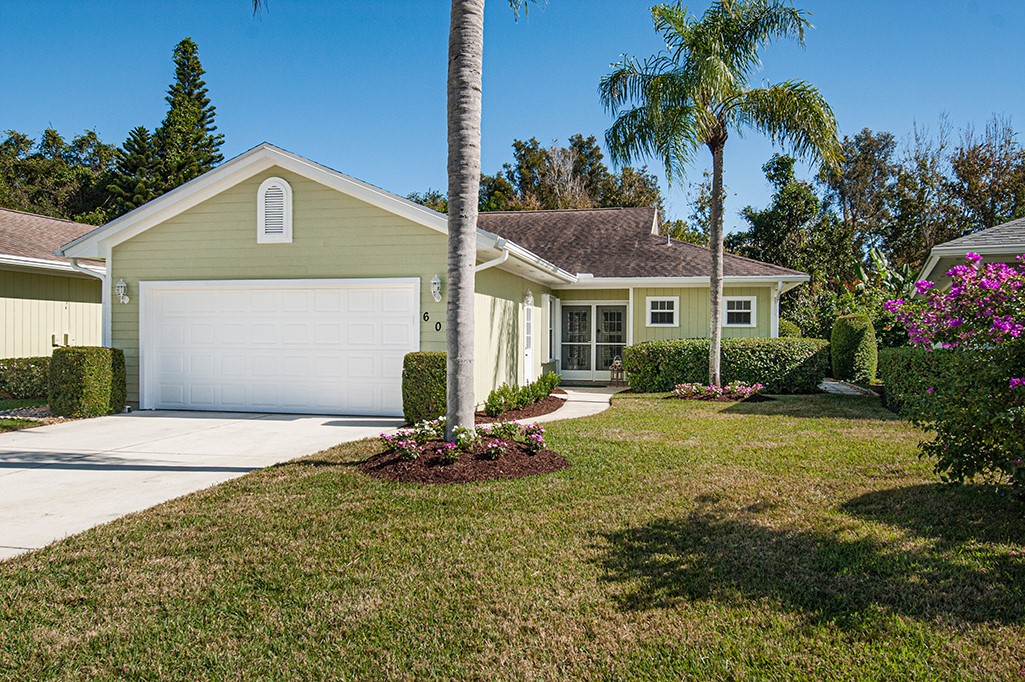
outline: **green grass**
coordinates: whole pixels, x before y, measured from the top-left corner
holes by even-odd
[[[551,476],[456,486],[397,485],[366,477],[352,465],[378,450],[373,441],[345,445],[292,464],[270,468],[67,539],[37,553],[0,564],[0,675],[10,679],[560,679],[903,680],[1018,679],[1025,664],[1025,538],[1021,507],[980,488],[941,486],[915,452],[919,435],[868,398],[821,395],[733,405],[623,396],[601,416],[551,424],[548,439],[573,465]]]

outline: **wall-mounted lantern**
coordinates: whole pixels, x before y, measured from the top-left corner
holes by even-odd
[[[115,285],[115,293],[117,294],[119,301],[123,304],[127,304],[130,300],[126,293],[128,288],[126,283],[121,277]]]
[[[442,282],[440,276],[436,274],[430,281],[431,289],[431,293],[435,302],[440,302],[442,299]]]

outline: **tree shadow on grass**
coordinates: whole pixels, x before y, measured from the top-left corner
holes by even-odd
[[[763,402],[742,401],[732,404],[722,411],[728,414],[770,416],[788,416],[798,418],[820,418],[894,421],[898,419],[897,415],[885,408],[878,397],[825,394],[811,395],[777,395],[775,400]]]
[[[764,525],[754,514],[732,514],[724,519],[709,511],[698,511],[682,519],[658,521],[604,535],[608,545],[600,561],[608,581],[623,583],[626,589],[619,598],[623,610],[666,608],[688,601],[713,600],[737,603],[741,599],[777,601],[786,610],[803,613],[813,622],[829,622],[844,627],[856,627],[866,610],[880,609],[920,619],[964,623],[1025,623],[1025,559],[981,545],[972,545],[972,557],[966,557],[963,544],[953,539],[950,544],[917,542],[901,546],[901,540],[852,534],[841,530],[787,530]]]

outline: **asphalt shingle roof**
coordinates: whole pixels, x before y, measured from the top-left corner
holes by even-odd
[[[948,248],[966,248],[990,246],[1015,245],[1025,244],[1025,218],[1020,218],[1015,220],[937,245],[937,247]]]
[[[96,228],[96,226],[8,209],[0,208],[0,255],[9,255],[69,263],[69,259],[56,256],[54,252],[57,248]]]
[[[655,208],[611,208],[598,209],[507,212],[483,212],[479,214],[478,227],[512,241],[565,270],[575,274],[589,273],[597,277],[707,277],[710,273],[710,252],[706,248],[652,234],[656,213]],[[804,274],[793,270],[730,254],[724,254],[724,276],[779,276]]]

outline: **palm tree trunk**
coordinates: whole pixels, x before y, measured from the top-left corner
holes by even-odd
[[[452,0],[450,19],[449,60],[447,89],[448,135],[448,277],[446,319],[447,369],[447,394],[446,439],[451,442],[456,426],[473,427],[475,406],[473,361],[474,319],[474,267],[476,263],[476,230],[480,176],[480,155],[484,0]]]
[[[723,272],[723,158],[724,142],[709,144],[712,153],[713,161],[709,248],[711,255],[710,296],[710,339],[709,362],[709,385],[717,385],[721,383],[720,369],[722,324]]]

